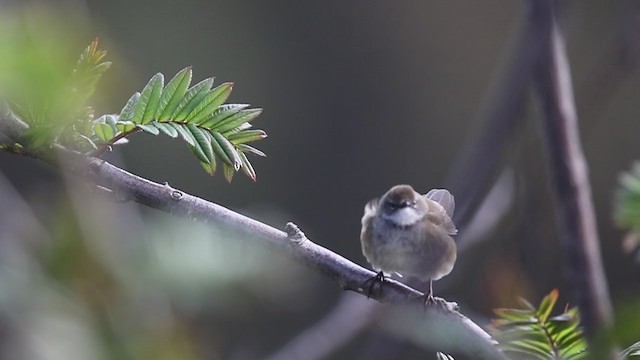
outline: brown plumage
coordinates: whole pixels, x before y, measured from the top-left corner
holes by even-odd
[[[454,197],[445,189],[434,189],[424,196],[419,194],[409,185],[398,185],[393,187],[379,200],[373,200],[367,203],[362,221],[361,241],[363,253],[375,270],[387,274],[394,273],[411,276],[424,280],[437,280],[450,273],[453,268],[457,255],[456,245],[451,235],[455,235],[457,231],[451,219],[455,206]]]

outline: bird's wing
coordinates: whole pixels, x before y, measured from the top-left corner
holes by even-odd
[[[450,218],[452,217],[455,209],[455,201],[454,197],[448,190],[444,189],[432,189],[425,195],[428,199],[432,200],[438,203],[443,207],[447,214]]]
[[[377,199],[373,199],[366,203],[364,211],[365,211],[365,215],[368,214],[374,214],[378,206],[379,200],[379,199],[375,198]]]
[[[455,202],[454,197],[448,190],[444,189],[431,189],[428,193],[424,195],[427,199],[431,200],[437,203],[441,209],[443,213],[441,218],[442,220],[442,225],[447,231],[451,235],[456,235],[458,231],[456,227],[451,218],[455,209]]]

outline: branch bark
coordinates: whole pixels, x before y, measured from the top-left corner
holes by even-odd
[[[162,185],[132,174],[103,160],[84,156],[57,147],[62,154],[61,161],[57,166],[94,184],[111,190],[120,201],[130,200],[173,215],[180,216],[202,222],[264,244],[275,251],[321,274],[338,283],[343,289],[354,291],[383,303],[401,305],[416,304],[415,300],[424,294],[394,280],[385,280],[381,291],[374,291],[368,295],[362,287],[363,283],[376,274],[327,249],[312,242],[292,223],[288,223],[284,232],[221,206],[173,188],[167,184]],[[455,304],[442,302],[437,306],[427,306],[422,311],[425,323],[434,324],[448,328],[465,340],[464,347],[456,350],[470,354],[475,358],[490,359],[506,359],[489,335],[480,327],[469,319],[455,310]],[[13,141],[20,139],[20,131],[14,129],[25,129],[26,125],[9,113],[2,111],[0,115],[0,131]]]

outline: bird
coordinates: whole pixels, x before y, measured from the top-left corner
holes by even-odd
[[[452,271],[457,257],[457,246],[452,236],[457,234],[457,230],[452,220],[455,204],[454,196],[446,189],[433,189],[424,195],[419,194],[409,185],[395,185],[380,198],[372,200],[366,204],[362,219],[361,238],[362,252],[377,274],[366,282],[374,281],[369,288],[369,295],[375,282],[384,282],[384,277],[394,273],[400,276],[411,276],[423,281],[429,281],[429,288],[424,302],[434,301],[432,281],[441,279]]]

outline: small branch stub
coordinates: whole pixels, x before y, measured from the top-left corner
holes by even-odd
[[[165,182],[164,184],[164,188],[166,189],[170,196],[172,200],[177,201],[181,200],[183,198],[183,194],[182,192],[171,187],[168,182]]]
[[[285,227],[285,232],[287,233],[288,239],[294,243],[294,244],[299,245],[303,243],[304,241],[308,240],[304,233],[301,231],[297,225],[291,222],[288,222]]]

